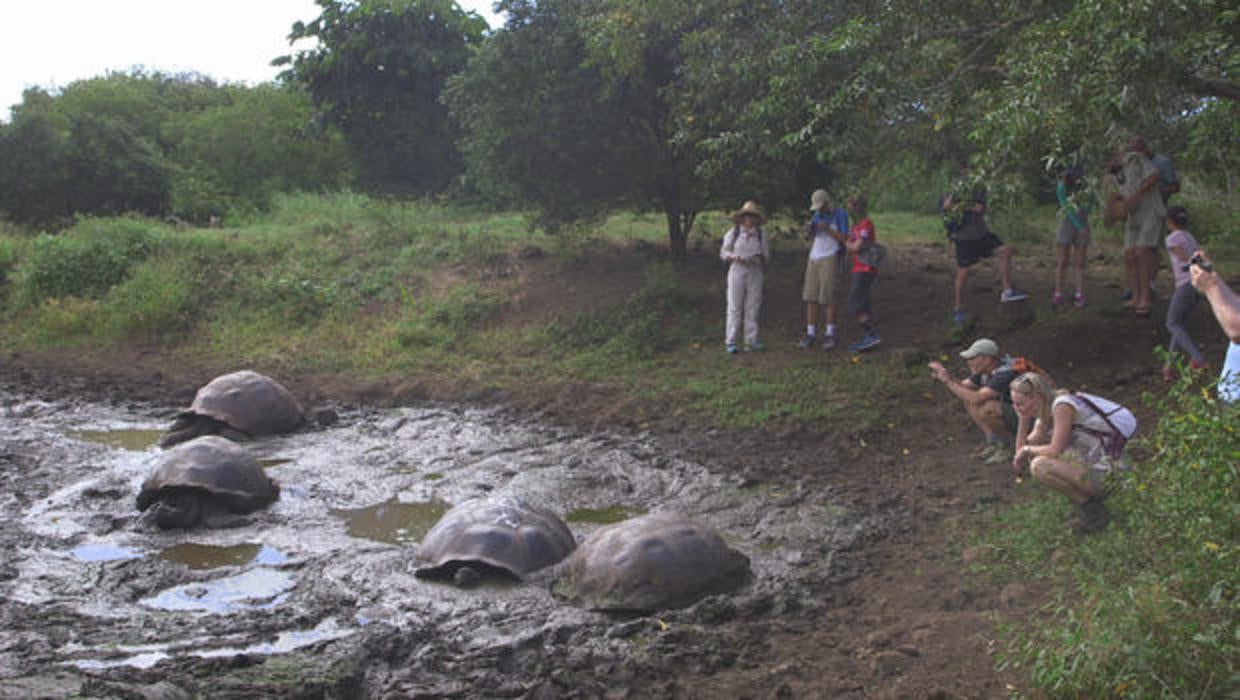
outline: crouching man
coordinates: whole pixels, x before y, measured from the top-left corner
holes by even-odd
[[[1009,358],[1000,354],[999,346],[993,340],[981,338],[960,354],[969,369],[969,375],[962,379],[954,379],[942,364],[936,361],[928,364],[934,379],[944,384],[952,394],[962,401],[969,416],[985,435],[985,444],[975,455],[988,464],[1004,463],[1009,460],[1018,419],[1012,405],[1010,385],[1018,375]]]

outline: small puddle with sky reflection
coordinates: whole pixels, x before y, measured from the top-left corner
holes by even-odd
[[[141,558],[143,553],[133,549],[105,543],[86,543],[78,546],[71,550],[71,555],[83,562],[106,562]]]
[[[272,565],[281,563],[287,560],[287,555],[269,546],[252,543],[246,543],[228,546],[213,545],[185,542],[167,548],[159,552],[159,558],[184,565],[193,570],[203,570],[242,565],[253,563]]]
[[[420,541],[430,529],[450,507],[448,503],[436,500],[418,503],[405,503],[393,499],[371,506],[355,509],[332,509],[329,514],[346,520],[348,534],[353,537],[400,545],[414,544]]]
[[[237,575],[216,580],[177,586],[140,601],[143,606],[155,609],[225,613],[241,609],[264,609],[274,607],[284,600],[288,591],[294,587],[293,576],[286,572],[264,568],[256,568]]]

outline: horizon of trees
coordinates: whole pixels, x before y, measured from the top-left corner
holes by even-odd
[[[130,211],[200,220],[234,210],[263,207],[275,191],[343,189],[394,195],[468,197],[484,205],[527,210],[549,229],[631,207],[665,214],[673,253],[680,256],[696,213],[756,198],[772,209],[801,204],[810,189],[872,189],[872,200],[893,209],[930,207],[927,193],[961,176],[983,179],[1001,195],[1017,199],[1046,194],[1057,169],[1072,162],[1096,171],[1126,136],[1139,133],[1210,189],[1232,196],[1240,166],[1239,12],[1222,0],[1178,4],[1105,0],[948,0],[936,3],[860,0],[502,0],[507,24],[488,33],[486,23],[451,0],[318,0],[320,17],[293,25],[289,39],[316,38],[316,46],[272,60],[287,67],[277,82],[249,88],[191,75],[116,73],[73,83],[56,93],[29,89],[0,130],[0,215],[19,223],[50,227],[80,213],[107,214]]]

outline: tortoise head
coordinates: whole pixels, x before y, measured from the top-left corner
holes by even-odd
[[[171,490],[148,508],[140,519],[140,524],[145,527],[157,527],[164,530],[190,528],[198,525],[202,518],[203,507],[201,494],[185,490]]]

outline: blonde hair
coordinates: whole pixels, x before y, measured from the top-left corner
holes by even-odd
[[[1038,412],[1038,419],[1049,425],[1052,419],[1051,405],[1057,393],[1054,383],[1046,375],[1036,372],[1027,372],[1014,379],[1010,386],[1010,391],[1034,395],[1040,399],[1040,404]]]

